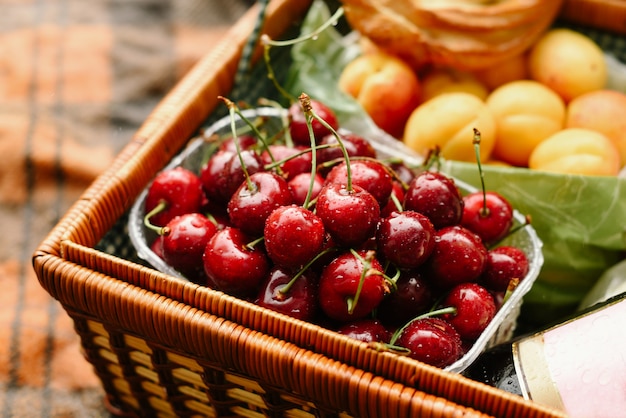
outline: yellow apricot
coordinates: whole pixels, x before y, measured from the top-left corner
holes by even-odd
[[[514,81],[526,79],[529,77],[528,72],[527,59],[527,55],[522,53],[504,61],[483,69],[479,70],[474,73],[475,77],[485,86],[490,90],[493,90],[507,83]]]
[[[474,95],[466,92],[454,92],[441,94],[422,104],[415,109],[407,121],[403,140],[407,146],[423,156],[436,147],[440,149],[441,155],[446,159],[471,162],[476,161],[473,142],[474,136],[474,128],[480,131],[481,137],[480,154],[482,162],[488,160],[494,145],[495,137],[495,122],[489,109],[483,101]]]
[[[619,168],[619,156],[618,151],[612,141],[602,134],[588,129],[576,128],[569,128],[561,131],[548,138],[536,147],[529,159],[529,168],[538,170],[562,173],[604,176],[612,176],[617,175]]]
[[[436,96],[443,93],[464,92],[476,95],[480,99],[485,100],[488,94],[488,90],[483,83],[478,80],[473,74],[452,69],[435,69],[430,71],[421,78],[422,87],[421,91],[422,95],[421,98],[422,102],[427,101]]]
[[[584,128],[593,130],[602,133],[614,142],[620,153],[621,166],[626,165],[626,94],[618,91],[610,90],[596,90],[577,97],[568,103],[565,126],[567,128]]]
[[[528,65],[531,78],[540,82],[551,88],[567,102],[580,95],[591,91],[604,88],[608,79],[606,63],[602,49],[589,37],[579,32],[570,29],[560,28],[548,31],[534,44],[529,53]]]
[[[486,103],[494,117],[496,125],[496,139],[493,151],[493,157],[516,166],[527,167],[528,159],[534,148],[546,138],[562,129],[564,125],[566,106],[562,99],[553,91],[541,83],[531,80],[520,80],[504,84],[492,92],[487,99]]]

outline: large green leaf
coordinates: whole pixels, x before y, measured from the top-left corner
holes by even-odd
[[[544,244],[545,263],[539,277],[525,299],[523,315],[529,322],[544,323],[553,320],[575,308],[603,272],[624,257],[626,246],[626,178],[596,177],[547,173],[520,168],[509,168],[486,166],[485,171],[486,188],[499,192],[511,201],[518,211],[531,216],[533,225]],[[361,52],[353,34],[343,35],[334,28],[329,28],[314,40],[298,44],[292,51],[293,62],[288,87],[293,93],[307,92],[310,96],[324,101],[336,111],[342,126],[368,137],[397,154],[418,160],[420,159],[400,142],[381,132],[356,102],[338,89],[337,81],[344,66]],[[481,187],[476,165],[451,161],[444,163],[444,171],[476,187]],[[331,15],[323,1],[315,1],[304,23],[302,33],[309,33],[323,24]]]

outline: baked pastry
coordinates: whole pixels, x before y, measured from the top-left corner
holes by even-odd
[[[342,0],[346,18],[351,27],[369,39],[380,48],[402,58],[416,68],[429,64],[443,65],[465,70],[473,70],[484,68],[523,52],[550,26],[560,9],[563,0]]]

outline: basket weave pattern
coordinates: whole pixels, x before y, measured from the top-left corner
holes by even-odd
[[[124,217],[133,201],[149,181],[181,148],[219,104],[216,97],[230,93],[239,58],[257,17],[253,9],[209,55],[165,98],[117,158],[114,164],[92,184],[52,231],[33,256],[33,265],[42,286],[61,303],[73,320],[86,357],[93,366],[106,391],[111,412],[119,416],[227,416],[324,417],[495,416],[550,417],[559,413],[478,383],[407,358],[366,348],[363,344],[317,326],[297,321],[219,292],[176,279],[141,264],[97,249],[102,239]],[[299,21],[308,8],[310,1],[274,0],[267,11],[264,32],[275,38]]]

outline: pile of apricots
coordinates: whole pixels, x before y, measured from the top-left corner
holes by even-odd
[[[570,29],[554,28],[546,32],[523,54],[494,66],[470,73],[450,68],[415,69],[397,58],[384,53],[371,44],[364,43],[363,53],[344,68],[339,81],[339,87],[357,100],[378,126],[423,156],[437,146],[445,159],[473,162],[476,158],[472,140],[474,127],[481,133],[481,163],[520,167],[559,173],[610,176],[617,175],[626,163],[626,94],[606,87],[608,79],[606,58],[601,48],[590,37]]]

